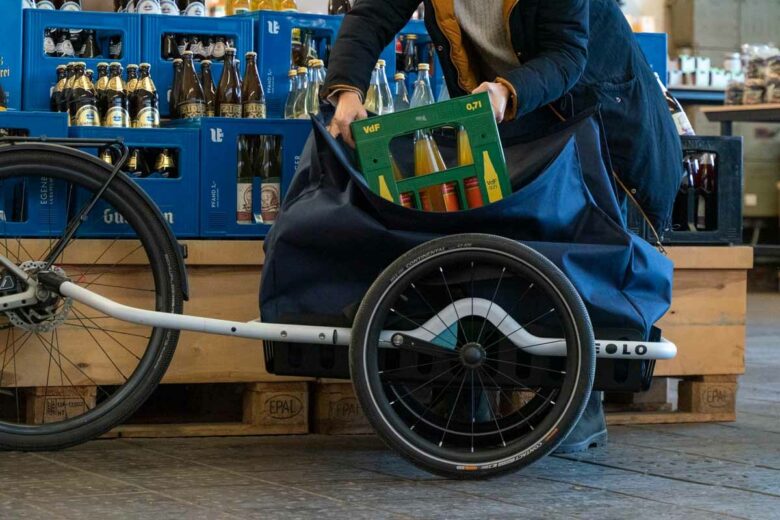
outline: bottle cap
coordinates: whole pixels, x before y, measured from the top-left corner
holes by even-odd
[[[306,67],[300,67],[297,69],[297,73],[300,74],[305,74],[308,72],[308,68]]]
[[[67,66],[63,64],[56,66],[56,70],[62,70],[67,68]]]
[[[430,67],[429,64],[425,63],[420,63],[418,66],[418,71],[429,71]]]
[[[151,68],[151,65],[148,63],[142,63],[138,66],[141,68]]]
[[[293,77],[297,76],[297,69],[290,69],[288,72],[288,77],[292,78]]]
[[[409,40],[416,40],[418,38],[416,34],[408,34],[407,36],[406,34],[406,39]]]
[[[110,65],[106,62],[99,62],[97,65],[98,68],[102,67],[106,67]]]
[[[405,80],[406,78],[405,74],[401,72],[394,74],[394,79],[397,80]]]
[[[253,51],[250,51],[246,53],[246,57],[257,57],[257,53]]]
[[[386,65],[386,61],[382,59],[380,59],[377,61],[377,65],[380,67],[384,67]]]
[[[185,50],[182,54],[184,56],[188,55],[191,56],[193,55],[193,52],[189,50]]]
[[[82,67],[85,67],[86,69],[86,62],[78,62],[77,61],[76,66]]]
[[[173,61],[174,64],[178,63],[182,63],[183,61],[183,59],[181,58],[175,58]]]
[[[110,65],[110,67],[120,67],[122,66],[120,62],[111,62]]]
[[[127,67],[128,70],[133,69],[137,69],[138,67],[138,65],[134,64],[129,64]]]
[[[210,60],[202,60],[201,63],[201,65],[211,65],[212,63],[212,61]]]
[[[226,53],[230,53],[234,54],[236,53],[236,49],[232,47],[226,47],[225,52]]]

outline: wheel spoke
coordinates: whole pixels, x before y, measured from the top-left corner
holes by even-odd
[[[501,394],[512,404],[512,397],[505,393],[503,389],[487,371],[482,371],[482,373],[492,381],[496,386]],[[532,431],[534,430],[533,426],[528,422],[529,418],[528,418],[521,412],[519,408],[515,411],[520,415],[520,417],[524,420],[517,424],[522,424],[527,421],[529,427]]]
[[[390,311],[405,320],[414,325],[418,328],[421,328],[430,334],[435,338],[437,336],[434,332],[427,328],[423,325],[416,322],[407,316],[399,312],[395,309],[391,307]],[[458,345],[454,345],[455,347]]]
[[[424,297],[418,289],[414,283],[410,283],[412,288],[433,314],[437,317],[440,322],[444,325],[445,329],[455,336],[453,344],[457,347],[458,340],[457,336],[457,332],[452,333],[450,326],[446,324],[443,320],[440,315]]]
[[[126,382],[128,378],[124,374],[118,366],[105,350],[99,341],[95,337],[93,333],[89,329],[85,329],[89,335],[93,340],[98,347],[104,354],[109,361],[114,367],[119,374],[123,377]]]
[[[106,397],[110,397],[110,394],[103,389],[97,382],[60,350],[59,351],[59,355],[74,368],[92,383],[92,385],[96,387],[96,391],[102,392]],[[77,387],[66,373],[68,372],[63,372],[63,373],[71,386]],[[43,348],[48,351],[46,347],[46,341],[38,335],[38,338],[41,343]],[[48,344],[51,349],[53,345]]]
[[[555,405],[555,402],[551,400],[549,396],[545,396],[537,391],[529,387],[523,383],[516,379],[508,375],[501,372],[489,365],[482,365],[485,367],[489,368],[494,371],[499,375],[505,377],[516,384],[524,389],[532,392],[539,397],[543,398],[545,400],[550,400],[551,404]]]
[[[555,312],[555,308],[553,308],[538,316],[529,322],[524,325],[522,325],[510,333],[499,339],[482,348],[488,349],[502,340],[507,339],[518,332],[524,329],[543,318],[552,313]]]
[[[149,339],[149,337],[144,336],[136,334],[120,332],[121,331],[111,331],[110,329],[106,329],[95,323],[91,322],[94,327],[88,327],[82,323],[82,327],[86,329],[99,330],[105,334],[132,356],[137,360],[140,361],[141,358],[132,351],[121,342],[116,339],[111,333],[112,332],[133,336],[137,336],[145,339]],[[73,310],[78,319],[84,319],[81,312],[74,308]]]
[[[464,371],[463,377],[454,401],[450,410],[449,416],[447,422],[443,431],[442,436],[439,442],[439,447],[442,447],[445,437],[453,416],[456,408],[459,401],[463,386],[466,380],[466,374]]]
[[[457,321],[455,337],[459,337],[459,332],[461,325],[460,318],[458,314],[457,307],[455,304],[450,288],[445,276],[443,268],[440,265],[439,270],[447,292],[449,298],[455,312]],[[456,338],[456,347],[459,346]]]
[[[63,372],[70,385],[70,386],[74,388],[74,393],[77,394],[84,404],[87,411],[91,409],[88,403],[80,393],[76,389],[77,387],[70,378],[65,372]],[[50,344],[51,349],[46,348],[46,343],[43,337],[37,334],[36,335],[41,345],[48,354],[53,357],[51,351],[53,349],[53,345]],[[84,375],[90,379],[90,381],[94,383],[96,387],[96,391],[100,390],[108,396],[109,394],[103,390],[100,386],[95,383],[93,379],[88,376],[82,371],[79,369]],[[76,366],[69,360],[66,358],[72,366]],[[62,369],[61,365],[60,367],[61,371]]]
[[[423,413],[418,416],[417,420],[410,428],[410,430],[414,430],[417,425],[423,420],[426,415],[435,405],[439,403],[444,396],[446,391],[457,378],[460,374],[462,370],[466,370],[462,367],[459,369],[448,382],[439,392],[437,396],[431,400],[423,411]]]
[[[499,279],[496,286],[488,308],[487,314],[483,322],[477,337],[476,343],[479,343],[483,332],[486,325],[496,297],[504,276],[506,269],[507,268],[503,267],[499,276]]]
[[[409,391],[403,395],[399,397],[389,403],[391,405],[409,395],[419,390],[432,383],[436,380],[450,372],[456,368],[457,368],[457,364],[456,366],[451,367],[431,379]]]
[[[504,348],[491,353],[493,355],[498,355],[502,353],[511,352],[515,352],[519,350],[524,350],[537,347],[551,344],[558,343],[563,340],[559,339],[553,339],[553,340],[527,345],[520,347],[512,343],[511,347]],[[533,353],[530,354],[533,355]]]
[[[451,362],[454,361],[450,358],[442,359],[436,360],[432,362],[419,364],[410,365],[406,365],[402,367],[392,369],[384,370],[379,370],[378,373],[379,375],[385,374],[417,368],[425,367],[447,362]]]
[[[505,448],[507,446],[506,442],[503,436],[503,433],[498,422],[496,415],[493,411],[493,408],[489,398],[485,398],[491,415],[496,425],[497,431],[501,439],[502,444]],[[483,395],[487,395],[487,390],[486,392],[485,386],[482,380],[480,372],[478,370],[477,374],[483,393]]]
[[[512,314],[512,312],[507,312],[504,317],[494,329],[491,330],[485,339],[483,343],[488,343],[499,329],[500,325],[503,323],[506,318]],[[520,297],[512,306],[512,311],[517,310],[520,303],[532,288],[535,284],[531,283],[529,285]]]
[[[513,361],[503,360],[495,358],[485,358],[489,361],[494,361],[500,363],[504,363],[527,368],[540,370],[558,374],[566,374],[566,371],[557,370],[551,369],[544,367],[540,367],[532,365],[514,362]]]

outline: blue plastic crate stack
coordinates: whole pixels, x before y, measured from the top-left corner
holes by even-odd
[[[309,120],[282,120],[290,85],[288,74],[300,46],[299,38],[308,41],[326,63],[344,17],[292,12],[260,11],[223,18],[23,9],[20,2],[9,2],[0,18],[0,83],[6,92],[8,112],[0,112],[0,127],[18,135],[61,137],[122,138],[131,151],[138,150],[147,172],[132,177],[155,202],[179,238],[225,238],[262,239],[273,224],[262,209],[263,184],[259,174],[252,175],[250,201],[241,190],[247,189],[246,168],[249,147],[273,147],[276,197],[283,198],[294,174],[311,127]],[[202,118],[198,120],[166,120],[170,115],[170,97],[173,80],[173,56],[164,49],[172,43],[181,45],[183,39],[198,38],[203,46],[227,44],[236,48],[241,62],[248,51],[258,52],[258,67],[266,98],[267,119]],[[56,66],[76,60],[85,62],[88,69],[97,70],[98,62],[120,62],[125,70],[129,64],[149,63],[158,94],[163,128],[131,128],[69,127],[66,114],[50,112],[50,97],[56,83]],[[417,72],[402,60],[403,48],[413,45],[419,62],[431,64],[433,91],[439,96],[446,96],[436,53],[422,21],[412,20],[382,54],[390,81],[396,72],[405,72],[408,91],[412,92]],[[32,204],[28,221],[18,223],[24,236],[44,236],[66,223],[65,198],[55,185],[43,189],[51,195]],[[88,59],[56,56],[45,38],[58,32],[91,31],[102,55]],[[97,208],[79,230],[80,237],[129,236],[125,224],[106,208]],[[666,66],[665,48],[655,35],[648,38],[654,55],[648,59],[659,67]],[[40,212],[52,216],[45,222],[35,218],[35,204],[55,204],[58,211]],[[216,83],[220,79],[223,67],[214,49],[211,70]],[[0,219],[12,204],[6,193],[0,200]],[[161,160],[175,173],[154,171]],[[86,150],[100,157],[103,150]]]

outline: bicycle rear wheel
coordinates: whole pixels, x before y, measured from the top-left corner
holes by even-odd
[[[98,436],[126,419],[147,399],[165,373],[177,345],[178,331],[126,324],[54,293],[32,305],[0,313],[0,448],[41,451],[71,446]],[[182,278],[173,244],[155,207],[141,196],[122,173],[114,177],[89,217],[107,218],[106,222],[121,224],[116,235],[107,234],[97,239],[80,238],[78,233],[54,260],[51,269],[75,283],[121,303],[149,310],[173,313],[182,313]],[[22,149],[0,152],[0,253],[33,277],[44,268],[68,223],[108,180],[112,170],[84,155],[52,147],[47,151]],[[0,266],[1,297],[25,290],[11,271]]]

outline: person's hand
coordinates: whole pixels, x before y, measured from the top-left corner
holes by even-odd
[[[507,87],[500,83],[488,82],[484,82],[471,92],[474,94],[487,92],[489,96],[493,112],[497,123],[502,123],[504,116],[510,97],[510,93]]]
[[[360,97],[356,92],[348,91],[344,91],[339,96],[336,108],[335,114],[330,124],[329,129],[330,134],[336,139],[340,134],[344,141],[350,146],[354,148],[355,144],[351,133],[350,124],[355,121],[367,118],[367,113],[363,106]]]

